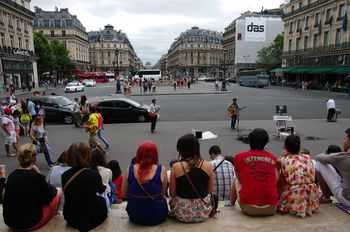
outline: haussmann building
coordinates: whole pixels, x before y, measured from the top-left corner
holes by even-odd
[[[332,88],[333,91],[346,91],[347,83],[345,77],[350,74],[350,31],[348,23],[348,15],[350,11],[350,1],[346,0],[294,0],[285,5],[283,18],[284,24],[284,44],[282,66],[283,67],[273,70],[278,78],[288,84],[300,86],[300,82],[306,82],[309,89],[319,89]]]

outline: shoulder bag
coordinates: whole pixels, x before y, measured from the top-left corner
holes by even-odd
[[[225,160],[224,158],[213,170],[214,173],[221,165],[222,165]]]
[[[210,206],[211,204],[212,208],[212,209],[209,215],[210,217],[215,216],[213,215],[217,212],[218,204],[218,199],[216,195],[212,194],[211,193],[210,201],[209,203],[204,200],[199,193],[193,184],[193,183],[187,173],[184,167],[182,162],[180,162],[183,170],[190,185],[193,191],[194,191],[197,196],[197,197],[201,199],[205,205]]]
[[[83,168],[81,169],[74,174],[67,182],[63,187],[62,189],[64,193],[67,188],[76,177],[81,173],[87,169],[88,168]]]

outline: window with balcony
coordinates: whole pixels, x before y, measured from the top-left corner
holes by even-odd
[[[326,10],[325,17],[325,24],[330,24],[332,9],[330,8]]]
[[[297,38],[296,41],[296,50],[299,50],[300,48],[300,38]]]
[[[13,28],[12,17],[9,13],[7,16],[8,22],[8,27]]]
[[[289,27],[289,34],[292,34],[293,32],[293,22],[290,22]]]
[[[319,37],[317,33],[315,35],[314,33],[313,47],[313,48],[317,48],[319,45]]]
[[[310,26],[310,18],[308,15],[305,19],[305,30],[308,30]]]
[[[10,47],[14,47],[14,36],[12,35],[10,35]]]
[[[29,50],[29,40],[27,39],[25,39],[25,49],[28,50]]]
[[[299,3],[299,7],[298,8],[300,9],[302,7],[303,3],[302,1],[300,2]]]
[[[5,34],[4,33],[0,33],[0,46],[3,47],[1,46],[6,46],[5,41]]]
[[[27,32],[28,32],[28,25],[26,21],[24,21],[24,31]]]
[[[20,37],[18,37],[18,48],[22,49],[22,38]]]
[[[4,25],[4,14],[2,10],[0,10],[0,25]]]
[[[20,29],[20,20],[17,16],[16,21],[17,30],[18,29]]]
[[[344,16],[346,12],[345,3],[343,3],[339,5],[338,12],[338,16],[337,21],[343,20],[342,19]]]
[[[329,31],[325,31],[324,34],[324,38],[323,45],[325,46],[329,46]]]
[[[297,24],[297,32],[300,32],[301,30],[301,19],[298,19]]]
[[[315,28],[318,27],[318,26],[320,22],[320,13],[316,13],[315,16],[314,26]]]
[[[342,41],[342,29],[340,28],[339,27],[336,31],[335,43],[336,45],[340,45]]]
[[[292,49],[292,40],[291,38],[288,42],[288,51],[291,51]]]
[[[55,34],[54,30],[51,30],[50,33],[51,37],[54,37],[55,35]]]
[[[66,31],[64,30],[62,30],[62,36],[65,37],[66,35]]]

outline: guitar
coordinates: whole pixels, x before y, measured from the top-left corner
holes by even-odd
[[[236,114],[237,114],[237,109],[235,108],[229,108],[231,107],[227,108],[226,113],[227,116],[231,117]],[[239,108],[238,110],[242,110],[248,108],[246,107],[241,107],[243,108]]]

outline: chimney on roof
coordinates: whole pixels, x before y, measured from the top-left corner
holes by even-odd
[[[59,7],[55,6],[55,12],[58,12],[58,8]]]
[[[69,13],[68,8],[61,8],[60,11],[63,12]]]
[[[41,8],[37,7],[39,6],[34,6],[34,9],[35,13],[38,13],[42,11]]]

